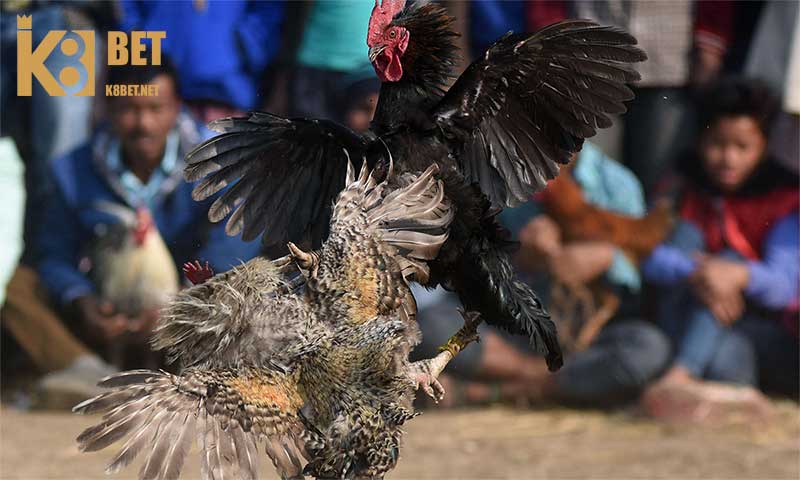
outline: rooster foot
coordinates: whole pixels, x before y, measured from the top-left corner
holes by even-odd
[[[441,353],[435,357],[430,359],[417,361],[411,364],[409,374],[417,389],[421,389],[437,403],[443,399],[445,391],[438,379],[437,369],[440,373],[444,366],[442,364],[441,369],[437,368],[443,360]],[[449,359],[444,360],[445,365]]]
[[[441,347],[439,354],[432,358],[412,363],[410,367],[410,375],[415,384],[438,403],[444,396],[445,390],[437,379],[449,362],[470,343],[479,339],[477,328],[483,320],[479,313],[459,310],[465,321],[464,326]]]

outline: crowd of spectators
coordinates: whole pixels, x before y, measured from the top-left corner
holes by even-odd
[[[558,402],[593,407],[615,407],[637,403],[652,416],[699,420],[731,409],[759,416],[769,412],[768,392],[798,398],[798,314],[800,310],[800,223],[798,183],[798,139],[800,112],[800,9],[797,2],[755,1],[476,0],[443,2],[457,18],[464,66],[506,31],[532,31],[564,18],[588,18],[632,32],[648,55],[627,113],[585,146],[557,181],[521,207],[504,211],[500,217],[520,246],[515,258],[519,276],[535,286],[558,323],[568,356],[562,371],[552,375],[521,339],[482,326],[482,342],[460,353],[443,379],[446,405]],[[212,134],[203,126],[210,120],[260,109],[283,115],[329,118],[360,132],[368,128],[381,87],[367,58],[366,29],[373,1],[121,0],[114,2],[15,1],[1,3],[2,119],[0,129],[0,190],[4,207],[0,267],[4,380],[26,368],[40,376],[34,388],[43,395],[67,392],[82,396],[95,392],[95,380],[122,368],[162,366],[163,359],[149,350],[147,338],[165,294],[182,287],[179,265],[191,260],[208,261],[217,273],[261,253],[259,243],[232,238],[206,219],[207,203],[192,202],[190,185],[182,181],[183,154]],[[32,97],[16,97],[16,15],[32,14],[35,46],[49,30],[95,30],[102,41],[105,31],[165,31],[162,66],[106,68],[104,45],[98,40],[97,84],[159,84],[158,97],[50,96],[35,82]],[[461,324],[456,297],[446,291],[415,288],[423,339],[416,354],[429,357]],[[69,60],[56,48],[45,64],[56,72]]]

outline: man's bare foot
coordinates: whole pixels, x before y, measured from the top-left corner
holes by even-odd
[[[558,399],[558,389],[555,375],[549,374],[531,380],[520,382],[511,382],[501,385],[500,393],[504,400],[519,407],[527,407],[551,403]]]
[[[693,377],[684,369],[675,366],[659,380],[644,391],[640,400],[640,404],[645,413],[652,417],[667,421],[697,423],[714,423],[735,417],[756,420],[762,420],[770,416],[772,412],[771,402],[754,387],[699,380]]]
[[[543,358],[527,354],[519,349],[497,333],[490,330],[481,333],[481,341],[482,345],[480,361],[475,371],[473,379],[481,381],[506,383],[511,382],[539,382],[543,377],[551,375]]]

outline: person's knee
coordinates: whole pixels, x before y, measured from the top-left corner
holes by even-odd
[[[666,369],[670,358],[670,343],[664,334],[651,324],[639,321],[626,321],[608,326],[595,343],[586,350],[576,353],[557,376],[560,393],[566,401],[583,404],[609,406],[634,400],[643,389]]]
[[[648,322],[637,321],[628,326],[626,334],[627,339],[624,339],[620,349],[623,356],[622,360],[630,377],[629,381],[633,387],[643,387],[661,374],[668,366],[671,356],[671,345],[669,339],[657,328]]]
[[[755,349],[747,337],[738,332],[732,330],[723,336],[705,373],[704,377],[711,380],[751,385],[757,384],[757,361]]]
[[[693,297],[688,298],[688,305],[686,317],[690,328],[697,328],[699,325],[723,328],[712,312],[710,308]]]

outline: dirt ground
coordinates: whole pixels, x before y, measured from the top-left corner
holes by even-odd
[[[400,464],[388,479],[512,479],[579,478],[630,479],[657,478],[672,479],[705,478],[732,479],[800,479],[800,410],[793,404],[780,404],[777,417],[754,428],[734,422],[706,429],[688,428],[660,424],[623,413],[607,413],[561,409],[537,410],[517,410],[497,407],[479,410],[427,411],[409,424]],[[2,407],[0,411],[0,479],[66,479],[133,478],[139,467],[132,468],[115,477],[106,477],[102,472],[112,453],[78,454],[72,439],[94,419],[65,413],[25,412]],[[197,478],[200,469],[193,454],[183,478]],[[265,478],[272,478],[273,471],[264,466]]]

